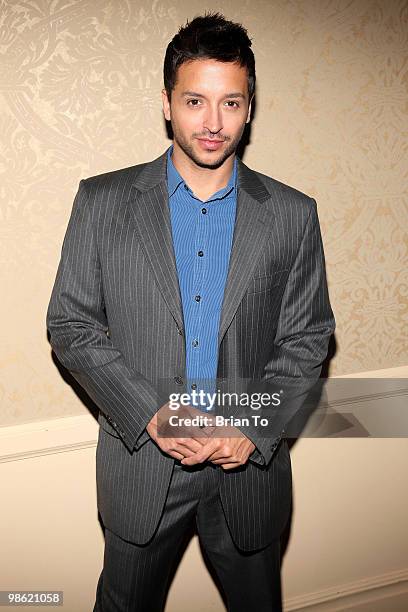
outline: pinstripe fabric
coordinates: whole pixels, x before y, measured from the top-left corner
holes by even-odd
[[[124,541],[108,528],[105,532],[105,544],[104,565],[98,581],[95,605],[92,612],[109,612],[113,610],[123,612],[156,612],[164,609],[163,605],[168,587],[169,574],[176,560],[176,555],[189,530],[200,503],[201,494],[205,483],[208,495],[214,487],[216,474],[206,476],[204,472],[210,468],[200,466],[200,471],[188,471],[178,467],[174,469],[170,491],[166,501],[166,513],[162,516],[154,537],[148,545],[140,546]]]
[[[175,387],[185,378],[185,352],[182,308],[172,240],[166,181],[166,152],[152,162],[81,180],[62,247],[61,258],[47,313],[47,324],[54,353],[100,407],[100,429],[97,451],[97,480],[98,506],[105,525],[123,538],[142,545],[152,536],[162,512],[174,462],[150,440],[145,427],[160,405],[159,379],[174,380]],[[335,324],[328,297],[323,250],[315,201],[294,189],[249,169],[238,159],[237,212],[229,268],[222,307],[218,339],[219,353],[217,378],[233,386],[238,379],[276,379],[302,376],[310,382],[318,377]],[[287,443],[281,435],[290,414],[283,411],[273,430],[281,433],[273,437],[260,438],[256,430],[249,435],[258,447],[243,470],[220,471],[220,496],[236,545],[247,551],[262,546],[279,536],[287,520],[291,498],[291,467]]]
[[[211,463],[190,468],[176,464],[173,473],[163,514],[153,538],[148,544],[142,546],[124,541],[109,529],[105,530],[105,549],[103,569],[98,580],[94,612],[162,612],[168,589],[170,572],[175,566],[180,549],[192,534],[192,526],[196,523],[200,543],[220,580],[225,596],[228,610],[235,612],[247,612],[252,609],[261,612],[282,612],[280,569],[280,541],[276,540],[260,550],[243,553],[237,549],[231,537],[220,502],[219,493],[219,470]],[[199,601],[190,600],[190,609],[195,609]]]

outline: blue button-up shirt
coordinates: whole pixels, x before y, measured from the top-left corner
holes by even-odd
[[[191,403],[205,412],[211,407],[207,400],[203,402],[194,401],[193,389],[198,394],[201,389],[205,394],[214,392],[218,361],[218,335],[222,304],[229,263],[235,221],[237,193],[237,161],[235,157],[233,171],[227,186],[215,193],[204,202],[196,197],[175,168],[171,158],[173,146],[168,149],[167,162],[167,181],[174,248],[182,302],[185,331],[187,393],[193,394]]]

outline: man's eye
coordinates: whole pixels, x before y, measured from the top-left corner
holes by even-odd
[[[239,108],[239,104],[235,101],[230,100],[230,101],[225,102],[229,105],[236,105],[234,106],[230,106],[230,108]]]
[[[187,101],[187,105],[188,104],[192,106],[196,106],[199,104],[195,104],[201,102],[197,99],[191,99]]]

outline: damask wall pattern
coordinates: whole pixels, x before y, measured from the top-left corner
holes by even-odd
[[[161,110],[162,66],[165,47],[180,25],[205,9],[222,11],[228,18],[243,22],[251,35],[257,62],[256,110],[243,160],[250,166],[310,194],[317,200],[326,254],[330,294],[337,321],[336,350],[329,374],[341,374],[407,365],[408,359],[407,317],[408,135],[408,3],[401,0],[240,0],[197,2],[110,0],[0,0],[0,229],[2,337],[0,359],[0,425],[82,413],[84,408],[53,365],[45,327],[45,315],[73,200],[80,178],[154,159],[169,145]]]

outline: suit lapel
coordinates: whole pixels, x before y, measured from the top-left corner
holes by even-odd
[[[167,151],[151,163],[146,164],[134,182],[134,186],[137,190],[136,197],[130,202],[139,238],[147,260],[150,264],[153,275],[167,305],[180,330],[184,330],[181,296],[178,279],[172,235],[170,213],[168,203],[168,198],[166,168]]]
[[[241,301],[252,275],[254,269],[266,245],[267,239],[272,229],[274,216],[271,211],[268,212],[264,202],[271,197],[257,175],[238,159],[238,188],[236,217],[227,279],[224,294],[219,330],[218,343],[219,347],[227,329],[230,324]]]
[[[172,235],[170,212],[168,204],[166,165],[167,151],[157,159],[145,165],[134,181],[134,186],[137,191],[135,197],[130,202],[136,229],[146,257],[158,286],[180,330],[184,330],[181,295],[178,279]],[[238,185],[236,217],[227,279],[221,313],[218,342],[220,343],[237,309],[251,277],[252,272],[265,246],[273,224],[273,213],[268,212],[264,202],[271,197],[257,175],[238,159]]]

